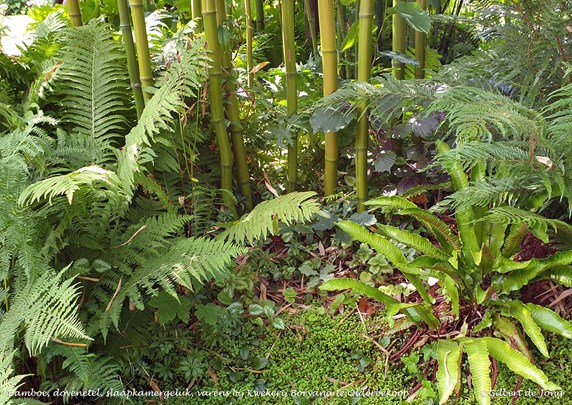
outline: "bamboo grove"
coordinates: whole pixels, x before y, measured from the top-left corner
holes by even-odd
[[[414,78],[421,79],[425,77],[425,65],[426,37],[430,27],[426,0],[411,2],[401,0],[367,0],[358,1],[322,0],[282,0],[277,3],[279,11],[285,81],[287,112],[289,117],[295,116],[298,110],[297,67],[297,51],[295,27],[296,10],[303,10],[313,56],[321,56],[323,97],[326,97],[338,89],[340,79],[368,83],[373,68],[379,59],[381,30],[391,24],[392,74],[398,81],[405,78],[408,43],[413,45],[415,61]],[[209,72],[208,90],[212,128],[216,138],[220,167],[220,188],[225,190],[224,203],[234,216],[238,215],[233,196],[233,183],[237,185],[247,211],[252,209],[253,201],[245,140],[248,136],[243,129],[243,114],[237,92],[237,77],[233,65],[233,51],[221,35],[235,5],[221,0],[191,0],[190,13],[195,23],[195,31],[204,33],[212,62]],[[117,0],[121,32],[123,36],[128,71],[138,117],[153,94],[145,89],[154,85],[153,69],[145,23],[146,6],[142,0]],[[355,135],[355,187],[359,211],[365,210],[363,203],[368,199],[368,175],[370,167],[368,152],[370,133],[366,105],[357,108],[358,123]],[[244,0],[245,25],[243,30],[246,47],[247,88],[252,89],[255,78],[253,55],[255,33],[264,33],[266,18],[264,0]],[[324,131],[324,147],[323,192],[326,196],[335,194],[340,180],[338,170],[339,158],[338,135],[333,131]],[[297,190],[299,144],[297,129],[290,129],[290,138],[287,150],[286,174],[284,180],[286,192]],[[74,27],[83,25],[78,0],[69,0],[67,4],[68,13]],[[347,18],[355,15],[353,25]]]

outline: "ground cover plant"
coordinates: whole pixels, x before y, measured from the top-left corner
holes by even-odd
[[[31,40],[14,55],[0,56],[0,404],[79,403],[370,403],[465,404],[566,402],[572,393],[566,377],[570,357],[572,269],[570,168],[572,113],[570,1],[470,1],[223,1],[164,2],[68,0],[65,5],[29,4]]]

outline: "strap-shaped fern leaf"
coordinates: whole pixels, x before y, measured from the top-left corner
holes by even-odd
[[[387,225],[382,225],[378,224],[377,227],[384,235],[404,244],[414,248],[428,256],[441,260],[448,260],[451,256],[435,246],[427,239],[417,234],[399,229],[399,228]]]
[[[506,365],[509,369],[541,386],[543,390],[552,391],[556,391],[561,389],[559,386],[549,381],[547,376],[539,369],[531,363],[527,357],[520,352],[514,349],[507,343],[501,339],[489,337],[483,337],[482,339],[487,345],[488,351],[492,357]]]
[[[126,128],[125,109],[128,84],[123,51],[119,43],[113,39],[112,32],[109,26],[98,19],[92,19],[89,24],[71,29],[65,32],[64,46],[61,51],[62,64],[59,72],[60,78],[60,92],[63,96],[62,103],[64,110],[62,117],[62,122],[68,122],[74,125],[76,130],[96,140],[104,142],[111,141]]]
[[[568,265],[572,263],[572,251],[565,251],[563,252],[558,252],[548,258],[542,259],[531,259],[529,264],[525,268],[516,270],[505,276],[499,278],[499,282],[502,289],[506,291],[516,291],[543,272],[553,268],[557,268],[564,265]]]
[[[529,308],[521,302],[517,300],[514,300],[509,303],[510,315],[517,319],[521,324],[525,332],[534,344],[543,355],[548,358],[549,356],[547,346],[539,326],[534,319]]]
[[[528,302],[526,305],[534,321],[541,329],[558,334],[569,339],[572,339],[572,324],[562,318],[555,312],[545,307],[537,305]]]
[[[221,234],[222,238],[242,243],[247,240],[251,243],[257,239],[276,234],[278,230],[278,223],[282,222],[289,225],[295,222],[304,222],[310,220],[313,216],[321,211],[320,207],[315,198],[311,198],[316,194],[313,192],[293,192],[258,204],[251,212],[244,216],[227,230]]]
[[[486,343],[480,339],[465,338],[460,339],[464,344],[464,348],[468,356],[472,383],[474,388],[475,396],[478,405],[489,405],[491,402],[490,398],[491,386],[490,370],[491,364]]]
[[[461,381],[460,376],[460,364],[462,356],[461,348],[458,343],[451,340],[439,340],[437,344],[437,358],[438,362],[437,381],[440,399],[439,404],[445,404],[448,399],[455,390],[458,390]]]
[[[407,316],[413,322],[418,324],[424,322],[432,328],[438,327],[439,322],[433,314],[428,306],[424,304],[413,304],[401,303],[392,297],[369,285],[359,280],[346,278],[327,280],[325,283],[320,286],[320,290],[331,291],[335,291],[351,289],[354,292],[376,300],[386,306],[389,317],[400,312]]]

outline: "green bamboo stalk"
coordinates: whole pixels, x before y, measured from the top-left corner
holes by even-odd
[[[358,203],[358,211],[364,211],[366,208],[364,204],[368,195],[367,172],[367,158],[369,131],[368,117],[366,115],[366,103],[363,103],[358,106],[358,125],[356,137],[356,191]],[[374,11],[373,4],[373,0],[361,0],[359,15],[359,32],[358,55],[358,72],[357,77],[358,81],[368,82],[371,76],[372,54],[372,31]]]
[[[312,8],[310,4],[310,0],[304,0],[304,6],[305,14],[310,34],[313,55],[318,55],[317,36],[314,15]]]
[[[66,2],[68,14],[70,18],[72,26],[74,27],[78,27],[83,25],[80,6],[79,5],[79,0],[69,0]]]
[[[426,34],[422,32],[415,32],[415,56],[419,63],[415,70],[415,79],[424,79],[425,75],[426,55]],[[422,9],[426,10],[427,7],[426,0],[417,0]]]
[[[337,16],[337,26],[338,30],[337,41],[338,46],[340,50],[346,34],[346,9],[341,0],[337,0],[336,4]],[[344,75],[346,79],[351,79],[351,71],[349,63],[349,54],[346,50],[343,54],[343,61],[344,59],[343,67]]]
[[[248,70],[247,83],[250,89],[253,85],[254,78],[254,74],[252,71],[254,67],[253,62],[253,26],[252,13],[251,0],[244,0],[245,11],[246,15],[246,37],[247,59],[247,72]]]
[[[129,15],[128,5],[127,0],[117,0],[120,22],[120,29],[122,33],[126,54],[128,71],[130,82],[134,97],[137,114],[139,119],[145,106],[137,65],[137,62]]]
[[[264,0],[253,0],[255,1],[256,21],[256,29],[259,33],[260,32],[264,31],[265,24],[264,19]]]
[[[143,87],[152,87],[154,83],[151,60],[148,42],[145,22],[143,2],[140,0],[129,0],[135,36],[135,43],[137,51],[140,79]],[[151,93],[145,92],[143,94],[145,99],[151,99]]]
[[[193,20],[196,20],[197,26],[197,27],[196,31],[200,31],[202,28],[202,11],[201,0],[191,0],[191,6],[192,16]]]
[[[294,26],[294,14],[295,0],[282,0],[281,8],[282,28],[283,55],[286,73],[287,107],[288,116],[295,114],[297,110],[297,83],[296,60],[296,50]],[[292,192],[296,190],[297,182],[297,167],[298,137],[295,129],[291,132],[291,142],[288,148],[287,192]]]
[[[237,180],[241,193],[245,197],[247,210],[251,210],[253,205],[246,151],[244,145],[244,139],[242,126],[242,122],[240,116],[238,99],[234,85],[232,59],[230,50],[221,50],[222,70],[222,78],[225,82],[225,86],[224,90],[227,102],[225,105],[225,110],[231,125],[230,129],[232,150],[234,155],[234,161],[236,166]],[[216,6],[217,14],[216,18],[218,27],[221,27],[227,18],[225,0],[216,0]]]
[[[238,216],[232,197],[228,193],[232,193],[232,157],[231,148],[224,120],[224,113],[222,91],[222,75],[221,52],[220,45],[218,41],[218,34],[217,13],[215,0],[203,0],[202,9],[203,21],[208,48],[211,53],[212,63],[209,69],[209,88],[211,107],[211,121],[216,137],[219,150],[221,173],[221,188],[229,192],[223,194],[223,200],[226,205],[234,216]]]
[[[399,54],[406,54],[406,22],[398,13],[394,13],[392,19],[392,51]],[[405,65],[396,59],[392,59],[393,75],[396,79],[401,80],[405,78]],[[393,0],[394,8],[400,3],[404,0]]]
[[[322,56],[323,74],[323,94],[326,96],[337,90],[338,85],[337,66],[337,53],[335,31],[334,0],[321,0],[318,4],[318,15],[320,26],[320,35]],[[326,196],[334,194],[336,189],[337,181],[338,151],[337,133],[328,131],[325,135],[325,177],[324,192]]]

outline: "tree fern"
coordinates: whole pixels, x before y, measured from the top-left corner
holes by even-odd
[[[274,235],[278,233],[278,223],[282,222],[289,225],[297,221],[303,222],[309,220],[315,215],[321,211],[320,207],[316,200],[312,198],[315,194],[314,192],[295,192],[260,203],[248,214],[243,217],[224,232],[222,233],[220,237],[228,240],[232,240],[241,243],[247,240],[252,243],[256,239],[263,238],[270,234]]]

